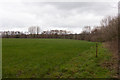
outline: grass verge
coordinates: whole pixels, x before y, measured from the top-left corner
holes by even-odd
[[[47,73],[49,74],[44,76],[44,77],[49,78],[53,77],[54,78],[111,78],[113,73],[115,72],[106,67],[102,65],[105,63],[103,62],[109,62],[111,59],[112,54],[106,49],[103,47],[101,43],[100,43],[98,47],[98,56],[96,59],[95,54],[95,47],[92,47],[88,50],[82,53],[81,53],[76,57],[75,57],[68,62],[67,64],[63,65],[59,68],[57,68],[53,71],[55,72],[53,72]]]

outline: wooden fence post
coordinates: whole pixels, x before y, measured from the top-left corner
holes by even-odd
[[[98,53],[98,49],[97,51],[98,47],[98,44],[96,42],[96,58],[98,55],[97,56]]]

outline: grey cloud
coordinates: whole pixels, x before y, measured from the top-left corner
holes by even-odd
[[[58,9],[69,10],[78,9],[80,13],[81,12],[89,12],[93,11],[99,14],[100,13],[105,13],[114,8],[116,7],[113,7],[114,4],[117,5],[117,2],[112,3],[114,2],[45,2],[42,4],[46,5],[44,4],[49,5],[47,4],[52,5],[53,5],[57,7]],[[42,3],[37,3],[39,5]]]
[[[29,28],[27,27],[37,25],[40,26],[43,30],[48,29],[68,29],[73,30],[78,32],[78,29],[81,29],[83,26],[90,25],[90,26],[99,25],[100,20],[107,15],[113,15],[117,13],[117,8],[115,8],[112,6],[117,4],[116,3],[106,2],[23,2],[19,3],[14,4],[10,3],[2,5],[0,5],[0,12],[2,16],[0,16],[0,22],[1,20],[0,26],[2,30],[15,30],[13,29],[17,30],[17,27],[20,31],[20,27],[23,30]]]

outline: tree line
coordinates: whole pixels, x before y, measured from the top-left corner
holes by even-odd
[[[89,41],[102,42],[117,40],[118,38],[118,17],[110,17],[110,16],[104,19],[100,22],[102,24],[99,26],[94,27],[91,31],[91,27],[89,26],[84,27],[82,32],[79,34],[74,34],[69,31],[63,30],[59,30],[43,31],[44,32],[40,33],[40,28],[37,26],[33,27],[29,27],[28,29],[28,33],[24,34],[26,33],[22,33],[18,31],[16,32],[12,31],[14,32],[11,32],[11,34],[8,32],[3,32],[5,33],[1,36],[4,38],[59,38],[70,39],[85,40]]]

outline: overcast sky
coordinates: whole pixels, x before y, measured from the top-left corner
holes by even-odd
[[[68,30],[75,32],[73,33],[80,33],[80,32],[84,26],[90,26],[94,27],[95,26],[100,25],[100,21],[107,16],[113,16],[117,15],[118,11],[117,2],[38,2],[27,2],[29,1],[24,2],[20,0],[18,1],[20,2],[0,2],[0,31],[9,31],[7,30],[13,31],[11,30],[20,31],[27,31],[29,26],[39,26],[43,32],[43,30],[59,29]]]

